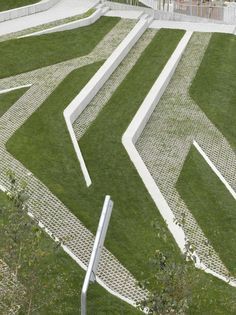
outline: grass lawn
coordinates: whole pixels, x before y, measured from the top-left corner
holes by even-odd
[[[41,0],[0,0],[0,11],[3,11],[12,9],[24,6],[33,4],[38,2]]]
[[[146,258],[155,250],[154,233],[150,228],[151,220],[155,218],[157,211],[145,189],[136,171],[132,166],[126,153],[121,143],[121,137],[132,118],[183,34],[182,31],[161,30],[156,36],[150,45],[101,113],[98,118],[83,138],[80,144],[93,182],[91,188],[87,189],[67,131],[63,116],[63,110],[85,84],[88,78],[97,66],[92,65],[75,71],[64,81],[46,101],[16,133],[7,144],[7,149],[50,188],[52,192],[69,207],[91,231],[95,232],[105,194],[110,194],[115,202],[108,238],[107,247],[137,276],[148,267]],[[45,165],[49,166],[45,173]],[[132,259],[135,254],[136,260]],[[129,232],[126,230],[129,225]]]
[[[0,94],[0,117],[9,109],[11,105],[15,103],[27,90],[29,88],[23,88],[21,89],[20,89],[6,93],[2,94]]]
[[[231,273],[236,275],[236,246],[236,201],[205,161],[195,148],[192,148],[189,153],[177,183],[177,189],[180,194],[205,234]]]
[[[195,101],[226,138],[234,150],[236,150],[236,68],[236,39],[235,35],[214,33],[216,34],[213,34],[200,67],[190,89],[190,94]]]
[[[56,250],[53,246],[53,242],[46,234],[41,238],[39,246],[42,250],[47,251],[47,255],[43,255],[37,263],[38,267],[37,272],[36,279],[40,279],[42,287],[40,287],[33,299],[33,307],[40,305],[41,307],[29,314],[51,315],[55,314],[70,315],[78,314],[80,306],[80,294],[85,274],[83,270],[66,254],[61,250]],[[119,315],[124,314],[137,315],[142,313],[136,309],[116,298],[110,294],[97,284],[91,284],[88,294],[88,314],[98,315],[113,314]],[[1,234],[2,224],[8,224],[7,215],[4,221],[0,219],[0,233],[1,237],[0,248],[0,256],[4,258],[5,254],[3,250],[4,246],[3,242],[7,242],[7,237]],[[24,265],[23,271],[19,270],[19,280],[27,289],[27,271],[30,266]],[[24,241],[22,254],[30,257],[31,249],[29,246],[30,242]],[[0,191],[0,210],[6,205],[6,196]],[[24,315],[27,314],[27,304],[21,308],[20,314]],[[13,262],[5,260],[10,267],[14,269]],[[61,285],[61,290],[55,290],[55,286]],[[48,265],[50,269],[50,274],[48,271]],[[51,300],[53,295],[53,303]]]
[[[138,108],[182,36],[184,31],[168,30],[161,29],[125,79],[106,106],[81,140],[80,143],[93,183],[91,187],[87,189],[66,128],[62,114],[63,110],[85,84],[98,65],[93,65],[77,70],[70,74],[45,102],[15,134],[8,142],[7,149],[40,179],[75,214],[76,214],[91,231],[95,232],[105,194],[110,194],[115,203],[106,243],[107,248],[139,279],[142,271],[147,275],[149,271],[148,258],[158,248],[164,251],[172,251],[173,255],[178,262],[182,259],[173,241],[172,236],[168,233],[168,243],[160,244],[155,236],[155,232],[151,227],[151,221],[157,217],[164,228],[165,224],[126,153],[121,143],[121,137]],[[236,291],[226,284],[199,271],[194,271],[199,280],[193,290],[193,303],[188,314],[210,314],[223,314],[226,309],[228,314],[235,314],[236,308],[234,301]],[[202,289],[203,284],[208,288]],[[225,301],[229,302],[225,307]]]
[[[117,24],[120,19],[112,17],[101,17],[97,22],[89,26],[67,31],[36,36],[6,41],[0,43],[1,58],[0,59],[0,70],[1,68],[0,78],[12,76],[17,74],[44,67],[49,65],[54,64],[90,53],[93,49],[110,30]]]

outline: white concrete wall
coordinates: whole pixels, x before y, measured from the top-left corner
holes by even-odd
[[[32,36],[36,36],[50,33],[59,32],[74,29],[90,25],[94,23],[108,10],[110,9],[106,8],[99,8],[90,16],[83,19],[79,19],[79,20],[67,23],[54,27],[50,28],[40,31],[25,35],[21,37],[20,38]]]
[[[226,180],[214,164],[209,158],[197,142],[194,139],[193,144],[194,146],[204,159],[210,167],[212,170],[225,186],[230,193],[236,201],[236,192],[234,190]]]
[[[59,2],[61,0],[43,0],[39,2],[34,4],[22,7],[0,12],[0,22],[1,22],[14,19],[25,16],[37,13],[42,11],[46,11],[47,10]]]
[[[136,142],[143,130],[152,113],[164,92],[172,77],[178,64],[187,45],[192,35],[192,31],[187,31],[179,43],[176,49],[172,55],[168,62],[159,76],[148,94],[145,99],[139,110],[135,116],[135,123],[132,128],[134,132],[132,139],[134,143]]]
[[[173,213],[146,166],[139,154],[135,146],[137,140],[144,128],[159,101],[172,77],[184,51],[191,37],[192,32],[188,30],[180,42],[148,94],[122,137],[122,142],[131,160],[138,172],[144,184],[156,205],[166,223],[169,230],[173,236],[178,246],[182,252],[184,252],[186,240],[185,234],[181,226],[177,225],[174,221],[175,217]],[[200,260],[196,253],[194,253],[196,260],[195,266],[198,268],[203,270],[228,283],[232,286],[236,286],[235,282],[227,278],[216,273],[204,265]]]
[[[135,166],[147,189],[154,201],[161,214],[166,222],[169,229],[176,241],[176,242],[183,253],[185,246],[185,236],[182,228],[174,223],[174,216],[166,201],[144,163],[135,147],[136,142],[143,130],[150,117],[158,103],[174,73],[175,70],[188,43],[192,35],[192,32],[186,32],[161,73],[152,87],[127,129],[122,138],[122,142],[131,160]]]
[[[91,101],[97,93],[102,87],[109,78],[114,71],[122,61],[131,49],[148,27],[149,23],[147,19],[140,19],[131,31],[114,51],[92,78],[87,84],[75,98],[68,106],[64,111],[64,116],[68,130],[70,134],[72,142],[84,176],[87,186],[90,186],[92,182],[80,149],[73,129],[72,125],[77,118]]]

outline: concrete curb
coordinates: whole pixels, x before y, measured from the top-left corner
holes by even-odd
[[[220,172],[212,162],[200,146],[196,141],[193,141],[193,145],[201,155],[213,171],[221,181],[233,197],[236,201],[236,192],[234,190],[226,180]]]
[[[145,99],[122,137],[122,143],[126,150],[131,160],[138,172],[144,184],[166,223],[168,228],[175,240],[182,253],[185,251],[186,237],[182,227],[175,223],[175,217],[173,213],[146,166],[139,154],[135,146],[136,142],[143,130],[166,88],[172,77],[184,51],[191,37],[193,32],[187,31],[175,50]],[[195,266],[200,269],[228,283],[232,286],[236,286],[236,283],[230,279],[220,275],[205,266],[200,260],[198,256],[194,253],[196,260]]]
[[[149,193],[152,197],[156,205],[167,224],[168,227],[181,251],[184,252],[185,246],[185,236],[182,228],[174,223],[174,215],[168,205],[164,197],[158,188],[155,182],[137,151],[135,147],[136,142],[143,130],[157,104],[165,90],[173,74],[190,39],[192,35],[192,32],[186,32],[186,33],[179,43],[169,60],[151,89],[124,134],[122,138],[122,142],[131,160],[135,166]]]
[[[92,182],[84,160],[76,138],[76,136],[72,125],[77,118],[109,78],[113,72],[119,65],[134,45],[142,35],[149,25],[148,19],[141,19],[134,27],[130,32],[96,73],[87,84],[75,98],[68,106],[64,111],[64,116],[66,123],[71,139],[85,179],[87,186],[91,186]]]
[[[84,18],[71,22],[60,25],[53,27],[40,31],[21,36],[18,38],[22,38],[32,36],[37,36],[41,35],[46,34],[57,32],[61,32],[63,31],[70,30],[86,26],[90,25],[94,23],[110,9],[108,8],[98,8],[91,16]]]
[[[30,87],[33,85],[31,84],[27,84],[25,85],[19,86],[7,89],[1,90],[0,89],[0,94],[3,94],[13,91],[24,88]]]

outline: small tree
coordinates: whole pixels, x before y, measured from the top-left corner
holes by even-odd
[[[185,314],[188,309],[191,302],[191,288],[194,280],[191,271],[193,269],[193,265],[189,260],[189,256],[192,256],[192,250],[187,241],[186,253],[183,256],[183,260],[179,262],[176,262],[173,257],[173,251],[164,253],[158,249],[150,259],[150,263],[152,268],[152,273],[150,277],[140,283],[141,287],[148,290],[149,293],[147,298],[138,305],[141,310],[146,310],[147,314],[162,315],[171,314],[180,315]],[[157,236],[161,242],[167,242],[167,237],[164,229],[159,226],[158,222],[154,222],[153,225],[157,232]]]
[[[0,257],[8,264],[18,280],[24,285],[25,291],[25,298],[22,302],[22,314],[30,314],[34,311],[40,309],[45,303],[52,304],[56,302],[56,290],[61,288],[63,284],[62,278],[58,276],[53,284],[53,290],[47,290],[47,295],[49,291],[49,295],[43,300],[36,298],[39,292],[44,291],[46,284],[42,280],[47,273],[55,272],[53,265],[49,264],[43,267],[43,271],[44,275],[42,277],[41,267],[42,259],[51,254],[52,250],[56,251],[60,244],[51,242],[44,242],[45,237],[44,233],[38,226],[38,221],[35,216],[33,221],[29,216],[27,203],[29,196],[26,182],[17,182],[14,172],[9,172],[10,189],[6,192],[7,200],[7,205],[1,209],[0,232],[1,245],[0,248]],[[11,296],[12,301],[19,298],[16,296]],[[57,313],[60,314],[60,309]],[[5,298],[9,300],[10,297]]]

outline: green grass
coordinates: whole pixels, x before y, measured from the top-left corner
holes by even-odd
[[[12,9],[24,6],[33,4],[40,1],[41,0],[0,0],[0,11],[3,11]]]
[[[72,315],[79,313],[80,303],[80,294],[85,274],[83,270],[66,254],[61,250],[56,250],[53,246],[53,242],[45,233],[40,241],[39,245],[42,250],[47,252],[47,255],[40,256],[38,264],[40,267],[37,271],[36,279],[40,278],[41,287],[33,299],[33,305],[43,305],[39,310],[32,312],[32,314],[49,315],[57,315],[61,314]],[[134,315],[141,314],[139,311],[111,295],[97,284],[91,284],[88,293],[88,314],[100,315],[111,314],[127,314]],[[27,289],[27,271],[30,267],[24,264],[24,273],[19,269],[19,280]],[[22,255],[28,256],[32,249],[28,246],[32,243],[26,241],[23,245]],[[5,195],[0,191],[0,209],[7,205],[7,201]],[[3,251],[4,245],[1,241],[0,244],[0,251],[1,257],[5,256]],[[24,315],[27,314],[26,309],[27,305],[23,305],[20,314]],[[61,284],[62,286],[60,290],[55,290],[55,285]],[[53,291],[54,303],[51,303],[50,299]],[[13,268],[11,259],[10,261],[6,261],[9,266]],[[7,241],[5,234],[1,240]],[[6,215],[4,224],[8,224]],[[0,216],[0,228],[3,223]],[[48,272],[48,268],[50,268],[50,273]]]
[[[117,24],[120,19],[111,17],[102,17],[95,23],[89,26],[67,31],[48,34],[6,41],[0,43],[1,58],[0,59],[0,78],[11,76],[57,63],[85,55],[91,52],[93,49],[110,30]]]
[[[13,104],[26,92],[28,88],[23,88],[21,89],[20,89],[6,93],[2,94],[0,94],[0,118],[12,105]]]
[[[195,269],[193,272],[192,276],[195,281],[195,285],[192,289],[192,303],[187,314],[190,315],[236,315],[236,288],[230,286],[226,283],[214,277],[209,275],[202,271]]]
[[[2,42],[6,40],[14,39],[20,36],[28,35],[29,34],[40,31],[50,28],[58,26],[64,24],[74,21],[76,21],[87,17],[91,15],[96,11],[94,10],[96,9],[92,8],[87,11],[81,14],[74,15],[70,17],[65,18],[56,20],[55,21],[42,24],[33,27],[29,27],[23,30],[4,35],[0,37],[0,42]]]
[[[54,92],[46,101],[16,133],[10,140],[7,145],[8,150],[39,178],[56,195],[76,214],[91,231],[95,232],[105,194],[110,194],[115,202],[107,237],[106,246],[138,279],[142,271],[147,275],[149,271],[148,259],[157,248],[167,252],[171,251],[177,262],[182,259],[172,237],[168,232],[168,242],[162,245],[155,237],[155,232],[151,227],[151,221],[157,217],[162,227],[167,228],[144,186],[121,143],[121,137],[138,108],[182,36],[183,31],[161,30],[146,50],[95,121],[81,140],[80,145],[86,161],[93,183],[91,187],[87,189],[71,144],[62,115],[63,110],[85,84],[89,76],[88,72],[94,71],[95,65],[74,71]],[[236,291],[224,283],[202,272],[194,271],[199,280],[193,290],[193,303],[188,314],[224,314],[226,309],[228,314],[235,314],[236,308],[234,303]]]
[[[192,148],[189,153],[177,183],[177,189],[180,194],[205,234],[214,248],[218,253],[222,260],[231,272],[236,275],[236,246],[236,201],[230,193],[195,148]]]
[[[143,258],[148,256],[155,250],[154,233],[150,228],[150,221],[155,218],[157,211],[145,189],[140,178],[131,163],[121,143],[121,137],[138,108],[182,36],[182,31],[161,30],[119,88],[81,141],[81,146],[93,183],[91,188],[87,189],[67,131],[63,116],[63,110],[85,84],[89,73],[94,66],[85,67],[72,73],[48,99],[16,133],[7,144],[7,149],[50,188],[52,192],[59,197],[61,201],[69,207],[91,231],[95,232],[105,194],[110,194],[114,200],[115,204],[108,236],[107,246],[137,277],[142,271],[147,269],[147,260]]]
[[[213,34],[199,69],[190,89],[190,94],[195,101],[226,138],[234,150],[236,150],[236,100],[236,38],[234,35],[214,33],[216,34]]]

